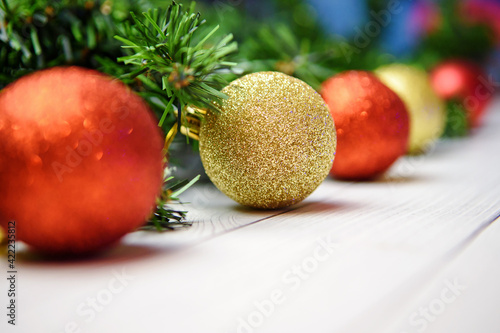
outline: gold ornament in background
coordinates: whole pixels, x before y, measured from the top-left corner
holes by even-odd
[[[425,71],[410,66],[399,64],[394,64],[381,67],[375,71],[375,74],[390,88],[399,95],[406,105],[410,118],[410,131],[408,152],[411,154],[418,154],[426,151],[441,135],[445,127],[446,115],[446,111],[444,103],[437,95],[434,91],[430,83],[429,77]]]
[[[217,187],[229,197],[241,204],[255,208],[272,209],[288,206],[299,202],[304,199],[316,189],[329,173],[333,162],[336,146],[336,134],[334,124],[328,108],[320,95],[304,82],[284,74],[276,72],[261,72],[247,75],[234,81],[221,91],[229,96],[222,106],[219,115],[209,110],[201,127],[200,138],[200,154],[206,173]]]

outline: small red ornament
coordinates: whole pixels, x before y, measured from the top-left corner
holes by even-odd
[[[469,23],[474,24],[483,24],[488,25],[492,29],[495,36],[496,42],[500,42],[500,3],[495,0],[464,0],[459,3],[459,15],[463,18]]]
[[[15,221],[16,238],[43,252],[62,254],[75,254],[91,252],[111,244],[127,233],[142,225],[151,213],[161,189],[163,172],[162,136],[155,120],[144,101],[120,82],[95,71],[76,67],[45,70],[23,77],[0,92],[0,209],[0,225],[6,230],[9,221]]]
[[[401,99],[390,89],[370,73],[361,71],[348,71],[332,77],[323,83],[321,94],[329,107],[337,130],[337,151],[331,172],[332,176],[343,179],[368,179],[373,178],[381,174],[389,168],[397,158],[405,154],[407,149],[409,132],[409,117],[405,106]]]
[[[433,69],[431,73],[431,82],[434,89],[439,96],[445,100],[450,100],[454,99],[461,103],[467,113],[468,123],[470,127],[476,127],[480,125],[486,108],[493,96],[493,89],[489,83],[487,77],[479,66],[463,60],[450,60],[440,64]]]

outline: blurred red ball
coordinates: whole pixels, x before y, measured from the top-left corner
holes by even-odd
[[[473,24],[483,24],[487,25],[492,29],[496,39],[496,43],[500,42],[500,3],[496,0],[464,0],[459,3],[458,12],[461,17],[465,19],[468,23]]]
[[[161,189],[163,172],[162,135],[149,109],[143,100],[132,92],[123,84],[96,71],[74,67],[45,70],[23,77],[0,92],[0,185],[0,223],[3,228],[7,227],[8,221],[16,220],[16,237],[42,252],[61,254],[77,254],[95,251],[111,244],[127,233],[142,225],[151,213]]]
[[[361,71],[348,71],[332,77],[323,83],[321,94],[328,105],[334,120],[337,131],[337,149],[331,173],[334,177],[344,179],[368,179],[376,177],[388,169],[398,158],[406,153],[409,134],[409,117],[405,106],[401,99],[390,89],[370,73]]]
[[[470,127],[476,127],[480,125],[486,108],[493,96],[493,90],[481,68],[473,63],[461,60],[449,60],[438,65],[431,71],[431,84],[438,95],[445,100],[455,100],[463,106],[467,113],[468,123]]]

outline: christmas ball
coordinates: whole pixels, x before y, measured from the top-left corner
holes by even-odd
[[[151,213],[161,189],[163,172],[162,136],[154,118],[143,100],[132,92],[123,84],[95,71],[74,67],[45,70],[23,77],[0,92],[0,182],[2,186],[0,193],[0,224],[6,230],[9,221],[16,221],[16,237],[39,251],[61,255],[89,253],[111,244],[127,233],[142,225]]]
[[[385,171],[401,156],[405,154],[408,144],[409,118],[405,105],[397,95],[372,74],[360,71],[348,71],[335,76],[324,82],[322,86],[321,94],[328,105],[336,125],[338,143],[336,155],[331,172],[332,176],[343,179],[368,179],[376,177]]]
[[[448,101],[454,101],[460,105],[466,112],[468,123],[470,127],[476,127],[480,125],[485,111],[493,96],[494,90],[480,67],[472,63],[462,60],[449,60],[438,65],[433,69],[430,76],[432,85],[437,94],[442,98]]]
[[[200,136],[200,155],[207,174],[214,184],[225,194],[242,205],[265,209],[273,209],[288,206],[301,201],[314,191],[325,178],[331,168],[336,148],[336,136],[334,124],[328,109],[321,96],[305,83],[293,77],[277,72],[257,72],[236,80],[222,90],[229,97],[224,102],[219,113],[209,111],[201,127]]]
[[[444,102],[437,96],[432,87],[428,76],[425,71],[409,66],[401,64],[392,64],[378,68],[375,73],[381,81],[398,94],[405,104],[410,117],[410,128],[408,150],[409,154],[418,154],[426,151],[441,135],[444,129],[446,117],[446,112]]]

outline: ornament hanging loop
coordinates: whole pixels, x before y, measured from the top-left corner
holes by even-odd
[[[181,123],[180,132],[184,135],[195,140],[199,141],[200,137],[199,138],[201,123],[202,120],[205,116],[208,110],[188,105],[184,108],[184,112],[182,112],[181,117]],[[173,112],[178,116],[177,110]]]
[[[165,152],[168,152],[169,148],[173,141],[178,131],[178,123],[176,122],[171,129],[170,129],[165,138],[164,148],[163,148]]]
[[[192,106],[186,106],[181,114],[180,124],[180,133],[192,139],[199,141],[199,137],[202,118],[203,119],[208,111],[205,109]],[[168,151],[170,146],[179,130],[179,122],[176,122],[169,131],[165,137],[164,150]],[[175,108],[174,113],[176,117],[179,117],[179,112]]]

